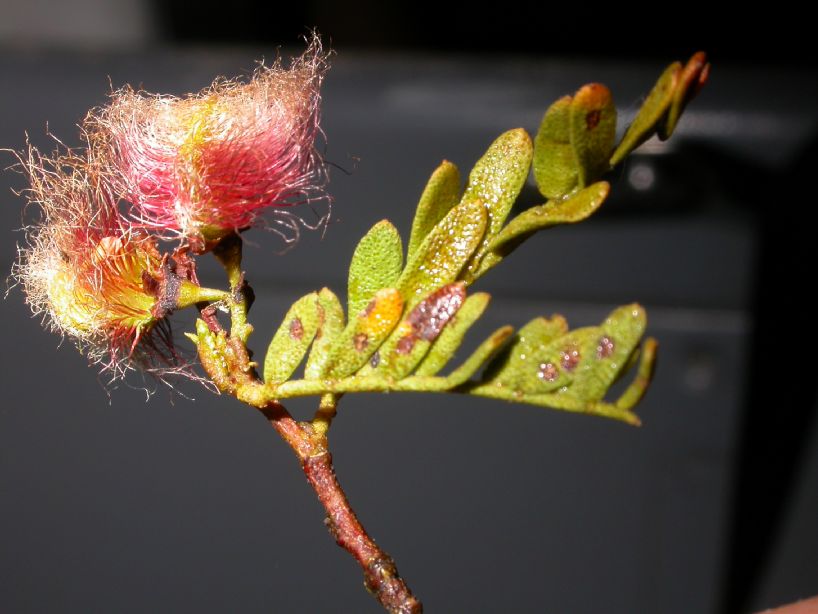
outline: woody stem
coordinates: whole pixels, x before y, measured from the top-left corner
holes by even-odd
[[[350,553],[362,569],[366,588],[371,592],[387,612],[394,614],[419,614],[423,611],[421,602],[415,598],[399,574],[392,558],[377,545],[361,524],[351,507],[337,479],[324,435],[315,431],[310,424],[296,422],[286,409],[278,403],[273,402],[260,409],[270,423],[295,452],[301,463],[302,469],[327,514],[327,525],[337,544]]]

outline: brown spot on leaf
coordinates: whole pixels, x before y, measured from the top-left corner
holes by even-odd
[[[596,354],[598,359],[603,359],[607,358],[612,355],[615,349],[615,344],[612,338],[608,336],[602,336],[599,340],[597,345]]]
[[[290,321],[289,330],[289,334],[292,339],[297,340],[301,340],[303,336],[304,332],[304,328],[301,320],[297,316]]]
[[[559,376],[559,370],[556,365],[550,362],[540,364],[538,369],[537,376],[541,379],[547,382],[554,382]]]
[[[407,354],[411,352],[417,340],[417,338],[414,333],[412,333],[401,338],[398,342],[396,348],[396,352],[399,354]]]
[[[437,338],[446,324],[457,313],[465,298],[465,283],[459,282],[445,286],[431,294],[417,305],[407,317],[407,321],[414,329],[417,337],[428,341],[432,341]]]
[[[364,333],[359,333],[354,336],[353,342],[355,350],[359,352],[363,352],[369,345],[369,341],[368,336]]]
[[[564,370],[571,372],[576,368],[580,361],[581,357],[579,350],[576,346],[571,346],[560,352],[561,360],[561,364]]]
[[[601,110],[597,109],[590,111],[586,114],[585,119],[588,130],[593,130],[599,123],[601,119]]]
[[[318,318],[318,324],[315,335],[315,341],[321,338],[323,334],[323,328],[326,321],[326,311],[322,305],[319,303],[315,306],[317,306]]]

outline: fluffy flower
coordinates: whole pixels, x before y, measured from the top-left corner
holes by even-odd
[[[27,229],[27,246],[21,249],[15,273],[24,288],[28,303],[36,314],[42,314],[51,328],[73,339],[88,356],[119,376],[135,361],[146,367],[174,363],[175,355],[170,336],[162,317],[168,311],[161,298],[168,271],[154,241],[131,230],[119,217],[114,193],[95,162],[69,153],[53,159],[44,158],[32,150],[23,164],[32,185],[27,192],[29,202],[37,206],[40,214],[38,221]]]
[[[320,87],[326,64],[317,38],[305,54],[284,68],[279,60],[269,67],[260,66],[248,82],[219,80],[200,93],[182,98],[149,94],[126,87],[114,93],[110,105],[93,111],[84,122],[92,145],[104,157],[112,160],[120,178],[122,194],[132,203],[132,217],[164,238],[182,238],[199,252],[208,242],[257,223],[261,212],[270,207],[286,207],[320,196],[324,177],[323,166],[313,144],[319,129]]]

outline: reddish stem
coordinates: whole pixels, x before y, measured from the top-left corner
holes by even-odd
[[[354,513],[336,477],[331,456],[326,447],[326,438],[315,433],[309,424],[296,422],[282,405],[272,403],[261,410],[271,424],[292,448],[301,462],[304,474],[327,512],[327,525],[336,542],[353,556],[363,571],[366,587],[388,612],[395,614],[419,614],[423,611],[421,602],[415,598],[399,574],[392,558],[378,546],[367,533]]]
[[[251,332],[244,319],[246,308],[245,295],[241,295],[231,310],[233,328],[228,336],[215,315],[215,309],[211,306],[201,309],[201,315],[210,333],[199,331],[199,355],[202,365],[219,390],[230,394],[260,410],[297,455],[307,478],[327,513],[327,524],[337,543],[351,554],[359,564],[364,574],[365,585],[387,611],[393,614],[421,614],[422,606],[401,578],[391,557],[377,546],[364,529],[351,508],[343,491],[336,478],[324,431],[316,431],[310,423],[297,422],[282,405],[269,399],[251,361],[246,345],[246,336]],[[231,277],[231,288],[236,292],[244,289],[243,275],[238,264],[241,243],[222,253],[221,257]]]

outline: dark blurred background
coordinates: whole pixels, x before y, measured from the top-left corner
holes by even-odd
[[[664,65],[704,48],[714,64],[712,79],[669,143],[649,143],[611,178],[615,193],[597,217],[580,226],[553,229],[532,240],[479,285],[495,296],[481,331],[559,310],[576,326],[598,321],[616,304],[637,300],[647,305],[651,332],[663,346],[655,385],[639,409],[643,428],[533,408],[441,396],[375,395],[345,398],[331,436],[340,478],[361,518],[432,612],[751,612],[818,593],[818,433],[812,330],[804,303],[814,275],[811,174],[818,163],[818,89],[811,22],[786,4],[720,17],[675,4],[668,9],[562,3],[477,7],[477,3],[189,2],[0,0],[0,146],[20,150],[26,139],[51,149],[45,127],[68,144],[79,143],[75,124],[114,87],[127,83],[179,95],[205,87],[217,75],[246,74],[258,59],[298,52],[307,29],[316,27],[336,53],[323,91],[327,157],[332,163],[333,220],[325,235],[309,234],[284,255],[276,236],[253,231],[246,266],[259,299],[252,313],[260,352],[292,299],[324,284],[343,294],[347,262],[357,239],[377,220],[388,216],[407,234],[414,205],[428,175],[444,156],[466,171],[499,132],[521,125],[533,133],[547,105],[591,80],[607,83],[627,123]],[[15,288],[0,306],[2,400],[0,407],[0,612],[378,612],[355,566],[326,533],[321,513],[292,456],[261,416],[231,400],[184,387],[195,403],[159,388],[148,403],[136,387],[107,390],[73,347],[42,331]],[[20,236],[23,178],[7,171],[0,180],[0,265],[9,271]],[[522,202],[534,205],[537,192],[529,185]],[[309,416],[310,404],[295,403],[295,413]]]

